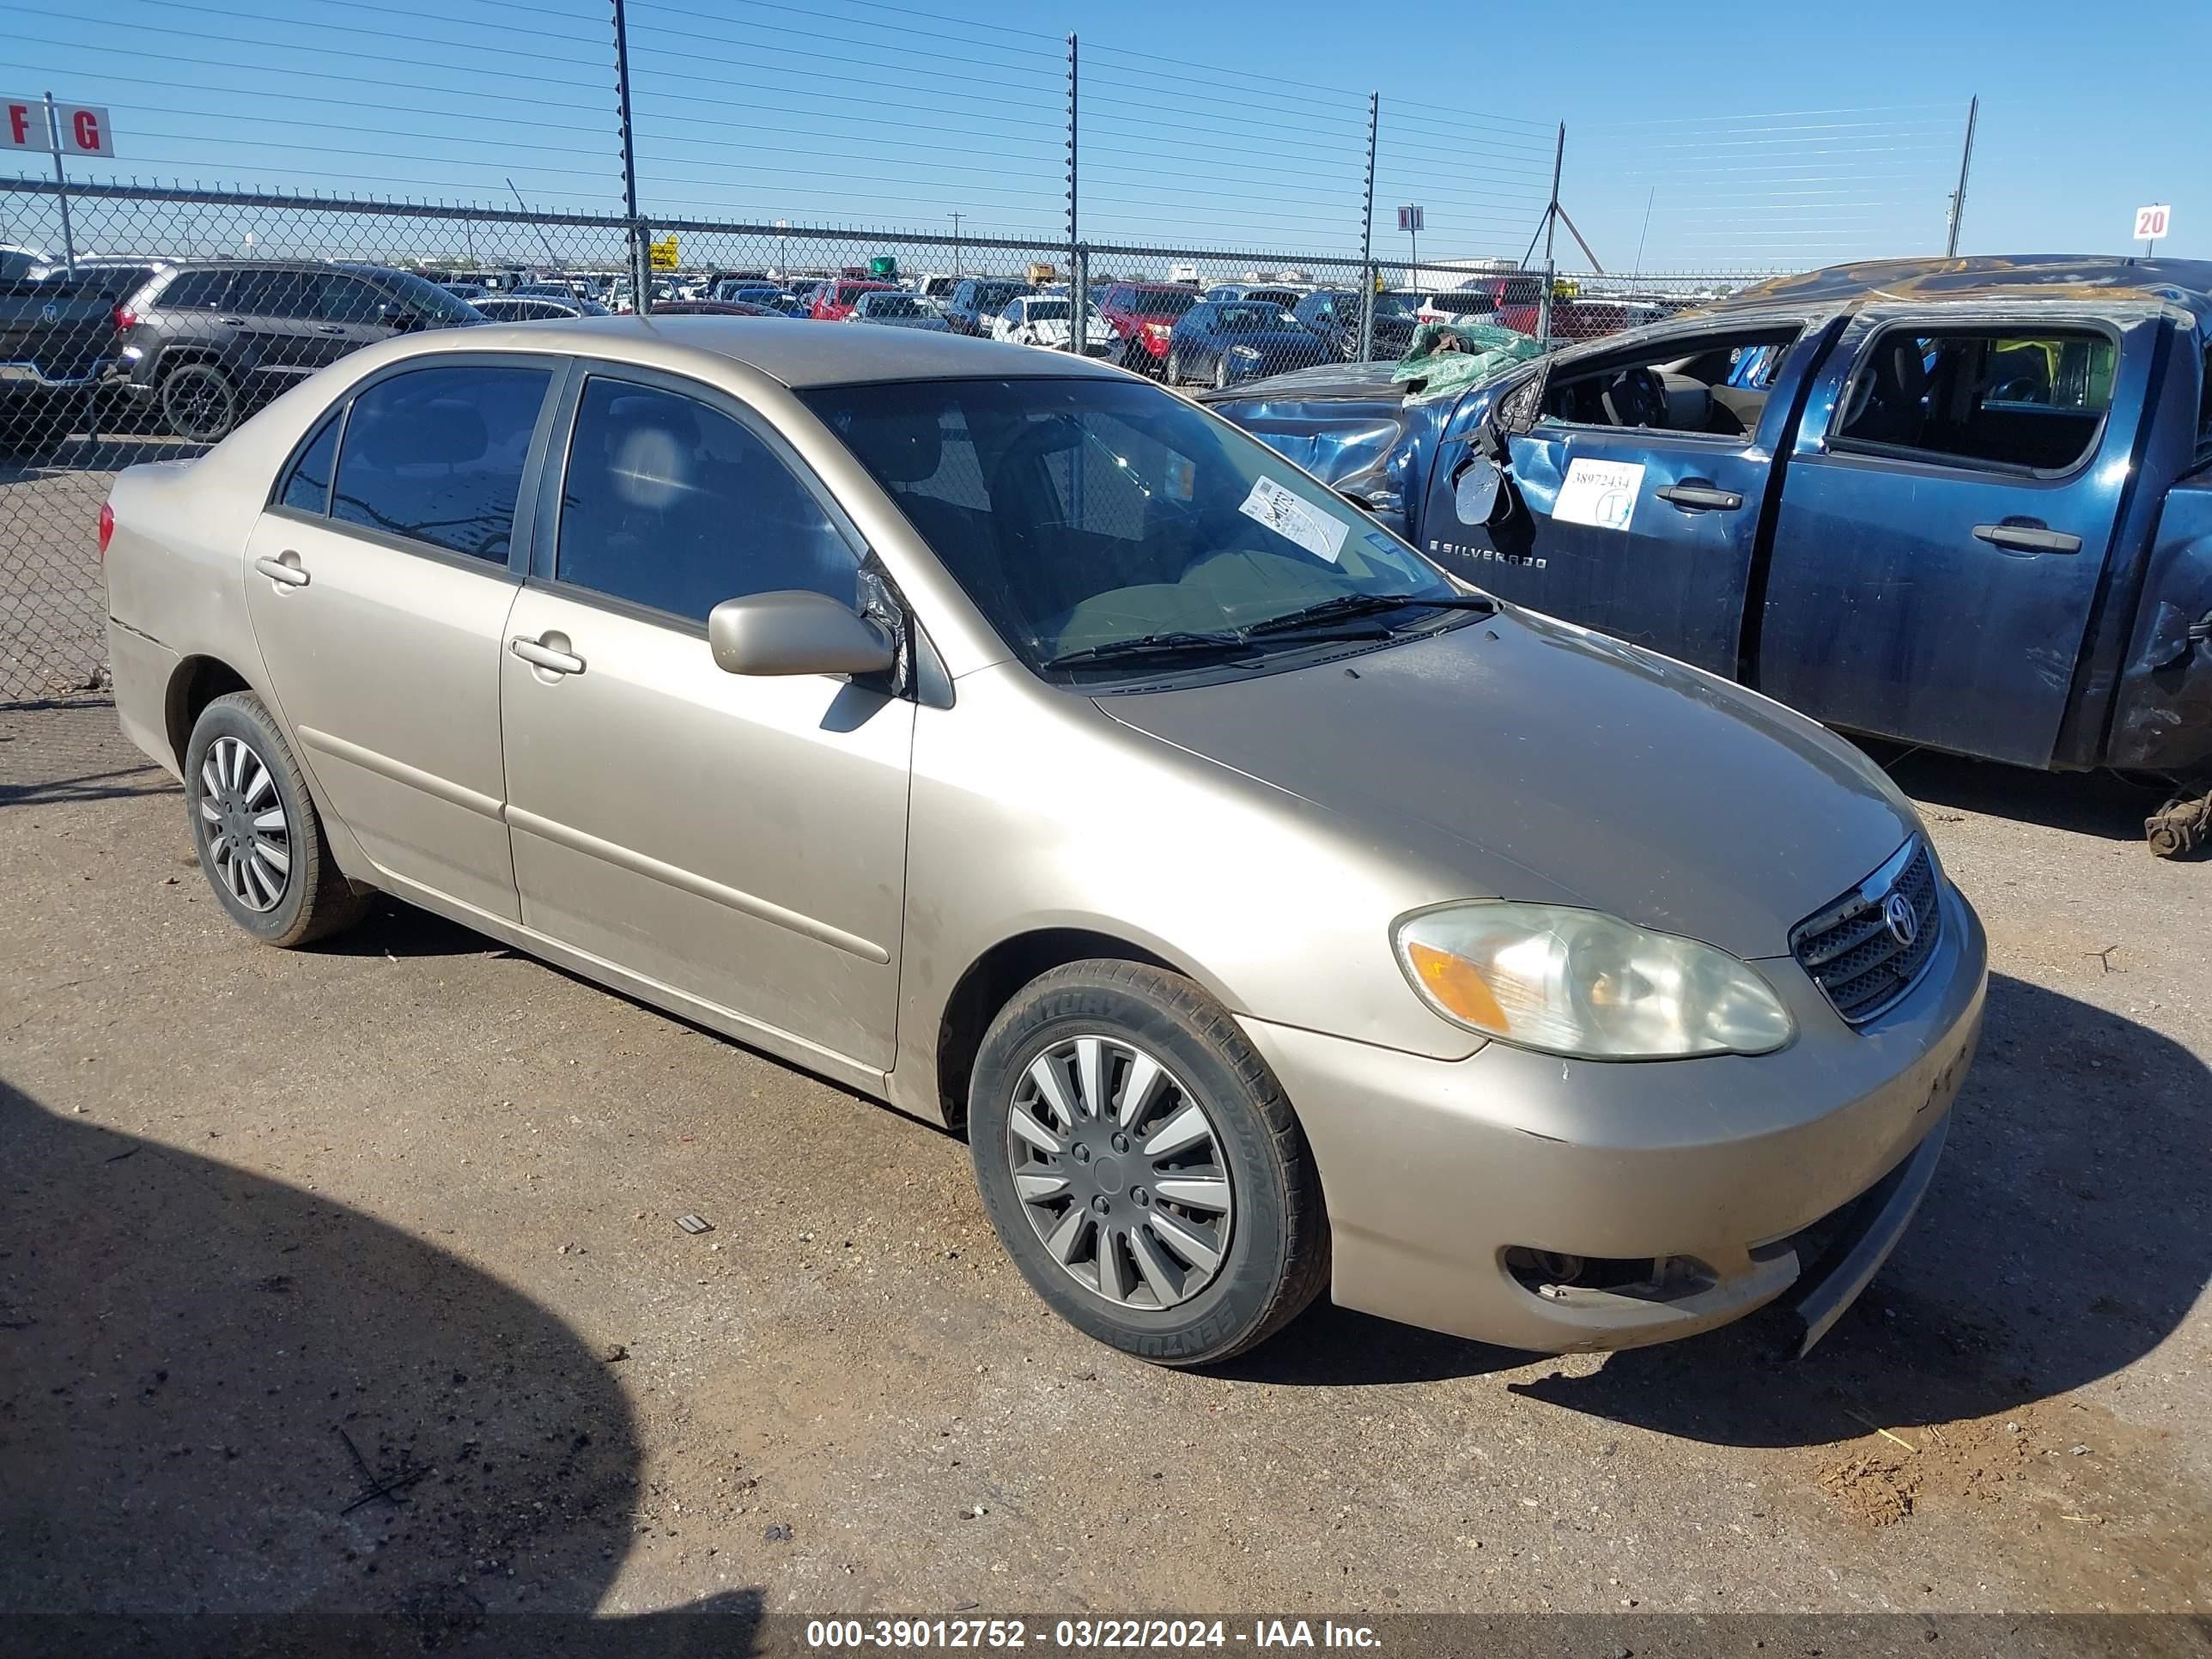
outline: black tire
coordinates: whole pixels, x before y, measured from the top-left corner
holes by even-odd
[[[1225,356],[1216,358],[1212,383],[1216,390],[1226,390],[1230,384],[1230,376]]]
[[[1093,1339],[1158,1364],[1190,1367],[1224,1360],[1265,1341],[1314,1301],[1329,1278],[1329,1237],[1319,1178],[1298,1123],[1276,1079],[1224,1010],[1189,980],[1146,963],[1092,959],[1055,969],[1026,985],[1000,1012],[984,1036],[971,1073],[969,1124],[971,1153],[988,1214],[1023,1276],[1054,1310]],[[1210,1118],[1237,1206],[1225,1253],[1213,1279],[1185,1302],[1166,1309],[1124,1306],[1079,1282],[1047,1249],[1018,1194],[1007,1149],[1010,1121],[1023,1080],[1035,1060],[1079,1035],[1128,1042],[1158,1058]]]
[[[279,948],[296,948],[351,926],[365,914],[369,898],[354,889],[332,860],[313,800],[289,743],[258,695],[240,691],[215,699],[200,713],[187,745],[184,767],[188,823],[204,874],[231,920],[258,941]],[[248,897],[219,869],[218,844],[236,824],[236,815],[224,811],[244,789],[216,793],[221,781],[210,769],[234,750],[215,751],[224,739],[233,740],[266,770],[285,819],[283,837],[289,862],[275,901],[259,908],[253,899],[267,896],[241,876]],[[237,869],[234,854],[226,868]]]
[[[1180,386],[1184,381],[1182,360],[1179,350],[1171,349],[1166,360],[1165,374],[1165,384],[1170,387]]]
[[[217,365],[190,362],[167,371],[159,384],[158,400],[165,424],[172,434],[198,442],[214,443],[235,428],[242,412],[242,399],[237,388]]]

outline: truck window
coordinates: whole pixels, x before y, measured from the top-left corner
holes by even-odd
[[[1906,325],[1881,331],[1870,341],[1844,394],[1834,441],[1839,445],[1928,456],[1951,462],[2055,471],[2075,466],[2091,453],[2110,407],[2118,350],[2112,337],[2095,329],[2053,329],[2016,333],[1996,327],[1933,332]]]
[[[1553,372],[1547,385],[1543,414],[1551,420],[1571,425],[1643,428],[1746,439],[1758,425],[1780,365],[1799,333],[1796,327],[1770,325],[1763,329],[1653,342],[1634,355],[1613,354]]]

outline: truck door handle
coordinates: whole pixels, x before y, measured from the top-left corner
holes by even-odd
[[[2000,548],[2029,552],[2078,553],[2083,543],[2079,536],[2052,531],[2038,520],[2022,519],[1973,526],[1972,534],[1977,538]]]
[[[586,672],[586,661],[579,656],[523,636],[517,636],[510,641],[510,650],[519,658],[536,666],[558,675],[575,675]]]
[[[255,570],[281,585],[292,587],[303,587],[310,583],[310,575],[300,564],[296,552],[288,550],[279,557],[261,556],[255,560]]]
[[[337,325],[319,325],[314,331],[319,334],[332,336],[343,336],[345,332],[343,326]]]
[[[222,315],[216,319],[222,325],[232,326],[243,326],[245,319],[242,316]]]
[[[1686,511],[1712,510],[1730,511],[1741,508],[1745,500],[1741,494],[1714,488],[1708,481],[1692,479],[1680,483],[1661,488],[1656,493],[1658,497]]]

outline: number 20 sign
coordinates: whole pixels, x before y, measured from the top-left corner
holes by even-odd
[[[2166,204],[2141,206],[2136,210],[2134,240],[2154,240],[2165,239],[2169,234],[2170,206]]]

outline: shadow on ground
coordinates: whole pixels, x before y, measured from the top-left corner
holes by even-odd
[[[2065,830],[2110,841],[2143,844],[2145,817],[2155,811],[2174,792],[2163,785],[2122,778],[2108,773],[2048,773],[1869,741],[1862,745],[1915,801]]]
[[[199,1157],[58,1116],[0,1084],[0,1176],[9,1221],[0,1250],[0,1648],[11,1632],[42,1651],[397,1653],[419,1650],[743,1654],[752,1650],[762,1604],[750,1589],[662,1618],[585,1622],[612,1581],[629,1542],[641,1454],[612,1363],[543,1307],[453,1256],[343,1205]]]
[[[1733,1446],[1819,1445],[1863,1436],[1869,1418],[1892,1428],[2014,1411],[2094,1381],[2140,1359],[2173,1330],[2212,1278],[2212,1226],[2206,1200],[2212,1124],[2212,1074],[2187,1050],[2125,1018],[2002,975],[1992,975],[1983,1044],[1958,1106],[1946,1158],[1913,1227],[1875,1284],[1808,1359],[1777,1363],[1774,1328],[1759,1319],[1691,1341],[1613,1355],[1586,1377],[1559,1371],[1511,1387],[1561,1407],[1684,1437]],[[1535,1357],[1437,1336],[1322,1305],[1233,1370],[1241,1377],[1291,1384],[1379,1384],[1520,1369]]]

